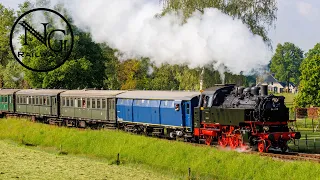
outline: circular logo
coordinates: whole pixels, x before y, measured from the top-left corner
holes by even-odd
[[[59,13],[53,10],[45,8],[35,8],[24,13],[16,20],[11,30],[10,37],[10,47],[14,57],[22,66],[32,71],[39,72],[48,72],[58,68],[65,63],[70,56],[74,45],[74,38],[71,26],[67,19]],[[37,16],[42,11],[41,17],[32,18],[31,13],[35,13],[38,10]],[[61,17],[60,21],[53,21],[57,19],[49,16],[50,12],[54,16]],[[20,29],[18,37],[13,37],[18,26]],[[15,51],[16,46],[22,46]]]

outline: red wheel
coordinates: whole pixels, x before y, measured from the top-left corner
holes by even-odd
[[[219,146],[224,147],[227,145],[227,142],[225,137],[221,136],[218,138],[218,142]]]
[[[212,136],[206,136],[205,144],[210,146],[212,142]]]
[[[229,143],[231,148],[234,149],[238,147],[239,145],[238,140],[236,136],[232,137],[231,136]]]
[[[263,141],[258,142],[258,151],[262,153],[263,152],[267,152],[266,145],[266,144],[265,140],[261,140]]]

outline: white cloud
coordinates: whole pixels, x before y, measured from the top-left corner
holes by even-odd
[[[304,16],[309,16],[315,13],[315,9],[313,8],[311,4],[303,1],[297,1],[296,4],[297,9],[299,13],[300,14]]]

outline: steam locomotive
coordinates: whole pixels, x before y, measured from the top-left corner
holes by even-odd
[[[229,146],[232,148],[243,147],[247,146],[252,147],[260,152],[268,152],[269,148],[279,149],[283,152],[288,150],[287,141],[294,139],[300,139],[301,135],[299,132],[293,132],[288,128],[289,116],[289,110],[285,105],[284,101],[285,97],[281,96],[268,95],[267,86],[254,87],[250,88],[239,87],[237,88],[233,85],[225,85],[221,86],[217,86],[202,93],[199,106],[195,108],[194,123],[194,136],[199,138],[204,137],[206,144],[210,145],[215,139],[220,146]]]
[[[267,152],[271,147],[280,149],[284,152],[288,149],[287,141],[301,138],[300,133],[291,131],[288,127],[289,111],[285,105],[283,96],[268,95],[267,86],[247,88],[236,87],[233,83],[215,86],[202,92],[176,91],[130,91],[92,90],[34,89],[21,90],[15,89],[0,89],[0,116],[24,116],[47,123],[84,128],[88,127],[103,128],[116,128],[131,132],[136,133],[195,142],[204,142],[208,145],[215,143],[224,147],[238,148],[251,147],[261,152]]]

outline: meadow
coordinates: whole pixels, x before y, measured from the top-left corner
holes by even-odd
[[[59,153],[53,149],[46,149],[35,147],[27,147],[8,140],[0,140],[0,179],[35,179],[39,180],[41,179],[45,180],[68,179],[117,179],[121,180],[134,179],[148,179],[153,180],[170,179],[174,179],[173,177],[162,174],[143,168],[112,165],[105,162],[90,158],[67,155],[69,156],[59,155]]]
[[[149,137],[134,135],[115,130],[80,130],[35,123],[22,119],[0,119],[0,139],[5,140],[11,140],[24,144],[33,145],[44,148],[53,148],[71,155],[90,157],[106,161],[110,164],[114,164],[117,158],[117,154],[120,153],[120,166],[143,167],[173,177],[180,179],[186,179],[188,175],[188,169],[191,168],[191,176],[195,178],[208,179],[294,179],[320,179],[320,165],[315,163],[302,161],[286,162],[256,155],[251,155],[234,151],[219,150],[212,147],[195,146],[181,142],[164,140]]]

